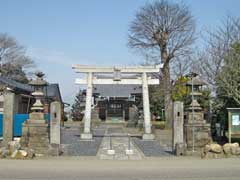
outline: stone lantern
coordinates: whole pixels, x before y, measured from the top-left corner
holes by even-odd
[[[36,122],[41,123],[46,123],[46,121],[44,118],[44,106],[42,102],[44,95],[44,91],[43,91],[46,86],[47,86],[47,82],[43,79],[44,75],[42,72],[38,72],[34,75],[36,75],[36,79],[31,81],[30,82],[29,84],[33,87],[34,91],[33,90],[32,94],[35,100],[35,103],[32,105],[31,110],[32,111],[29,116],[30,116],[29,122],[30,121],[34,121],[36,124]]]
[[[197,100],[201,95],[202,97],[202,88],[205,84],[196,73],[191,76],[188,76],[192,79],[191,80],[187,82],[187,86],[191,87],[191,91],[190,95],[192,96],[192,101],[188,108],[186,113],[187,117],[184,124],[185,132],[185,138],[188,149],[193,151],[197,150],[198,151],[199,150],[205,145],[211,141],[210,124],[206,123],[206,121],[204,118],[204,114],[202,108],[198,102]]]
[[[192,73],[188,76],[191,78],[187,83],[186,85],[191,88],[191,92],[190,95],[194,97],[192,98],[195,99],[198,97],[202,96],[202,93],[203,87],[205,84],[205,82],[197,75],[199,74],[193,73]]]
[[[192,98],[192,100],[191,105],[190,103],[188,110],[193,113],[189,115],[188,121],[191,122],[194,120],[196,121],[201,120],[203,120],[203,113],[197,113],[202,111],[202,107],[200,105],[197,100],[201,95],[202,97],[202,88],[205,84],[196,73],[193,73],[189,75],[191,76],[189,77],[192,79],[187,82],[187,86],[191,87],[191,91],[190,94]]]
[[[36,75],[36,79],[31,81],[30,82],[29,84],[34,88],[34,92],[32,94],[36,100],[32,107],[31,108],[32,112],[43,112],[44,108],[44,107],[41,101],[42,100],[44,96],[44,92],[43,91],[45,86],[47,86],[47,83],[44,79],[43,81],[44,74],[41,72],[37,72]]]
[[[44,74],[40,72],[36,73],[36,79],[31,81],[30,83],[34,88],[34,90],[32,94],[35,99],[35,102],[31,108],[31,112],[32,111],[29,115],[29,119],[25,122],[23,124],[22,128],[22,132],[21,143],[22,147],[27,147],[35,150],[36,153],[41,154],[47,154],[49,147],[50,142],[49,139],[49,127],[47,122],[44,117],[44,111],[43,113],[44,107],[42,101],[44,94],[43,90],[46,85],[47,87],[47,83],[43,78]]]
[[[199,75],[195,73],[195,75],[196,76],[192,77],[192,82],[190,79],[187,83],[187,85],[190,86],[193,84],[194,92],[195,92],[194,95],[201,95],[201,91],[204,84],[205,86],[205,82],[198,76]]]

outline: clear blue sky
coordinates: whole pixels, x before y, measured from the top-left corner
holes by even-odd
[[[37,0],[0,0],[0,32],[7,33],[17,39],[19,43],[26,47],[29,55],[33,58],[37,65],[37,68],[45,73],[48,81],[52,83],[56,82],[60,84],[63,99],[67,102],[72,102],[79,87],[74,84],[74,78],[80,75],[75,74],[71,68],[72,64],[114,65],[129,65],[136,64],[143,61],[142,57],[132,53],[127,47],[127,39],[128,27],[138,8],[145,4],[148,0]],[[182,0],[184,2],[189,5],[197,21],[198,30],[211,29],[219,24],[226,14],[230,14],[236,16],[240,16],[240,0]],[[172,0],[179,3],[181,0]]]

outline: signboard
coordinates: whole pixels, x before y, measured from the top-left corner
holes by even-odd
[[[231,139],[234,138],[240,138],[240,108],[229,108],[227,109],[228,111],[228,133],[229,143],[231,143]]]
[[[232,115],[232,125],[235,126],[239,126],[240,124],[240,116],[236,114]]]

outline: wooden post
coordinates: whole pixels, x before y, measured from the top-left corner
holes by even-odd
[[[228,135],[229,143],[231,143],[231,128],[232,122],[232,118],[231,114],[232,114],[230,110],[228,110]]]

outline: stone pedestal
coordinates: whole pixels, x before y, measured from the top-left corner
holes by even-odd
[[[136,127],[137,123],[138,123],[139,115],[137,107],[134,105],[132,106],[134,107],[130,107],[129,110],[129,119],[127,125],[127,127]]]
[[[185,124],[184,126],[185,132],[185,136],[188,150],[192,150],[193,146],[193,137],[194,137],[194,148],[195,150],[199,150],[204,147],[204,146],[210,142],[211,142],[211,136],[210,132],[211,132],[210,124],[204,123],[193,123],[189,124]],[[194,136],[192,133],[194,132]],[[194,127],[194,131],[193,130]]]
[[[138,122],[137,121],[137,126],[140,130],[143,129],[144,120],[143,117],[143,113],[140,109],[139,113]]]
[[[26,121],[23,125],[22,130],[22,135],[21,140],[20,142],[22,147],[27,147],[32,149],[35,150],[35,153],[40,154],[47,154],[48,152],[50,143],[49,138],[49,127],[45,120],[41,118],[45,117],[44,116],[44,114],[39,112],[32,112],[34,113],[30,113],[30,118],[36,118],[34,119],[30,119]]]
[[[206,120],[204,120],[204,115],[202,109],[196,99],[193,99],[191,103],[189,108],[189,112],[186,113],[187,117],[186,121],[184,125],[185,138],[188,150],[194,150],[192,151],[198,150],[196,151],[200,150],[207,144],[212,141],[211,135],[211,131],[210,124],[206,123]]]
[[[101,120],[99,117],[99,108],[95,107],[96,108],[92,109],[91,114],[92,121],[91,121],[94,125],[94,123],[98,123],[102,121]]]
[[[206,120],[204,120],[204,116],[203,112],[194,112],[194,116],[192,116],[192,112],[189,112],[186,114],[187,116],[188,123],[193,124],[191,123],[200,124],[206,124]]]
[[[101,119],[99,117],[99,108],[95,106],[92,110],[91,112],[91,116],[92,120],[91,118],[91,124],[92,128],[94,128],[99,127],[99,126],[101,123]],[[90,138],[91,141],[92,137],[90,134],[90,137],[87,138]],[[81,135],[86,137],[88,135]],[[83,140],[85,139],[80,138]]]

